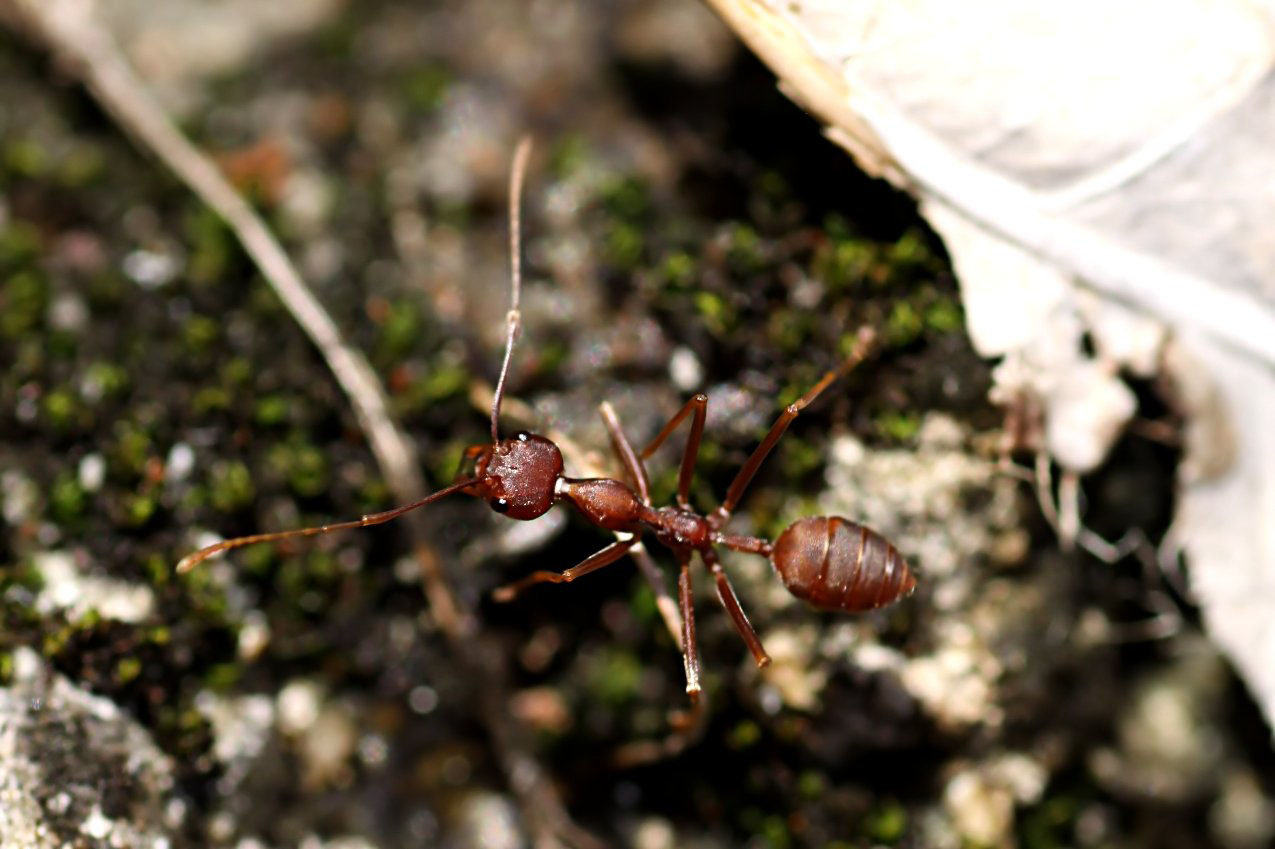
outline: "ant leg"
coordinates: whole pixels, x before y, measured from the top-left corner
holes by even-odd
[[[694,616],[692,593],[692,582],[690,570],[690,550],[679,554],[679,563],[680,569],[678,583],[680,612],[682,617],[682,647],[686,680],[686,691],[692,703],[697,703],[701,691],[700,678],[700,668]]]
[[[623,463],[638,491],[639,498],[644,505],[650,506],[649,478],[642,460],[636,453],[624,434],[617,415],[609,402],[604,401],[599,406],[599,411],[608,430],[614,451]]]
[[[580,577],[610,564],[622,558],[640,538],[636,534],[628,539],[617,541],[587,558],[577,565],[560,573],[544,571],[536,571],[520,580],[493,590],[493,599],[498,602],[509,602],[528,586],[544,582],[555,583],[568,583]]]
[[[840,366],[825,373],[819,381],[797,401],[789,405],[772,426],[768,433],[739,471],[728,489],[725,499],[708,519],[714,528],[720,528],[726,523],[758,469],[790,425],[805,407],[811,403],[834,381],[847,373],[867,356],[871,348],[875,335],[870,328],[864,328],[860,333],[854,349]]]
[[[644,449],[640,455],[642,459],[649,458],[664,442],[689,414],[694,414],[689,435],[685,447],[679,474],[677,497],[678,507],[689,511],[689,487],[698,455],[698,451],[705,424],[708,397],[701,393],[690,398],[680,411],[672,417],[661,431]]]
[[[747,645],[759,669],[770,664],[771,660],[741,606],[730,582],[717,557],[716,553],[710,549],[700,551],[701,556],[713,575],[716,582],[720,600],[728,613],[734,626]]]

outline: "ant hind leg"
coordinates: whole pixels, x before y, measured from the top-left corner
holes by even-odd
[[[747,645],[759,669],[770,664],[771,660],[740,604],[732,586],[714,551],[707,549],[699,553],[712,574],[716,582],[720,601],[725,608],[735,628]]]

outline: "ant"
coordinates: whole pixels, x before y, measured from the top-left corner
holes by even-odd
[[[709,514],[698,514],[689,503],[689,491],[705,423],[708,398],[703,394],[694,395],[641,452],[635,451],[608,404],[600,410],[615,452],[627,472],[628,482],[607,478],[577,479],[565,476],[562,452],[551,439],[526,431],[501,439],[498,420],[513,349],[521,330],[520,198],[531,140],[524,138],[515,151],[510,181],[511,306],[506,317],[506,346],[491,409],[491,442],[467,448],[459,477],[449,486],[412,503],[347,522],[232,538],[206,547],[183,558],[176,569],[184,573],[212,555],[241,546],[381,524],[457,492],[484,499],[494,511],[513,519],[530,520],[545,514],[556,502],[567,502],[599,529],[629,534],[563,572],[538,571],[494,591],[494,600],[508,602],[529,586],[542,583],[568,583],[622,559],[647,531],[674,553],[678,564],[678,600],[682,621],[681,639],[689,697],[697,704],[701,687],[692,598],[691,559],[697,553],[715,580],[720,600],[760,668],[771,662],[740,603],[715,550],[718,546],[767,557],[790,593],[819,609],[860,612],[888,605],[908,595],[917,584],[899,551],[879,533],[842,517],[808,517],[791,524],[775,541],[728,533],[723,530],[759,468],[800,411],[868,355],[874,339],[870,330],[861,331],[852,354],[785,409],[735,476],[721,505]],[[653,507],[645,462],[689,416],[691,423],[681,462],[675,506]]]

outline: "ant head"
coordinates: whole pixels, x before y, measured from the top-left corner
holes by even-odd
[[[492,509],[511,518],[524,520],[538,518],[554,504],[556,484],[563,470],[563,460],[559,448],[547,438],[524,431],[494,444],[472,446],[466,451],[462,477],[477,477],[477,481],[463,491],[487,501]]]

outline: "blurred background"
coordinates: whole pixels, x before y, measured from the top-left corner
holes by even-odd
[[[890,536],[917,571],[919,591],[900,605],[859,618],[817,613],[792,600],[761,558],[728,555],[726,565],[775,664],[759,673],[702,577],[698,623],[708,705],[700,738],[645,765],[615,764],[616,751],[665,737],[686,702],[681,660],[647,586],[627,560],[568,587],[542,587],[500,606],[488,592],[534,569],[563,570],[604,546],[609,538],[561,509],[534,523],[515,523],[462,496],[427,507],[421,519],[451,589],[480,624],[477,649],[495,656],[501,677],[478,681],[438,632],[406,534],[394,525],[291,545],[249,547],[178,578],[171,567],[191,549],[223,537],[355,517],[393,502],[342,390],[222,221],[112,119],[55,59],[15,30],[0,31],[0,728],[1,844],[285,847],[511,847],[549,845],[490,745],[495,730],[476,705],[495,696],[519,745],[579,827],[609,844],[644,847],[1262,847],[1275,835],[1269,731],[1172,579],[1134,555],[1109,563],[1060,548],[1031,491],[1014,472],[1013,423],[987,401],[988,367],[971,349],[947,256],[908,198],[858,172],[705,6],[683,0],[399,2],[111,2],[96,11],[171,116],[264,216],[337,324],[373,364],[434,488],[450,482],[465,447],[488,438],[483,393],[498,372],[508,297],[507,170],[518,136],[537,137],[524,204],[524,331],[513,365],[506,422],[569,439],[568,471],[610,459],[597,402],[612,401],[632,441],[641,445],[697,390],[711,396],[693,501],[707,511],[779,411],[844,356],[860,327],[876,328],[882,349],[799,418],[755,482],[734,527],[772,538],[798,516],[835,512]],[[1085,486],[1090,527],[1113,538],[1134,527],[1154,543],[1169,526],[1179,421],[1150,380],[1135,385],[1147,427],[1131,429]],[[657,499],[670,501],[681,443],[651,461]],[[565,846],[590,839],[562,828]]]

